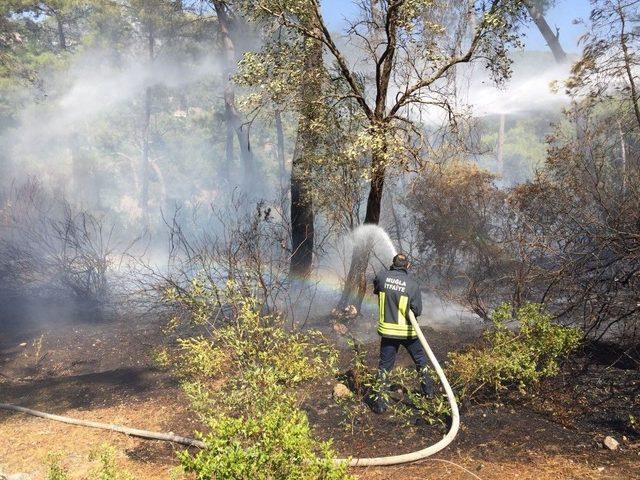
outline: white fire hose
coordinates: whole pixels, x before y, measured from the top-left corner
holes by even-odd
[[[448,432],[441,440],[434,444],[423,449],[404,454],[391,456],[367,458],[336,459],[335,462],[341,463],[348,462],[350,466],[387,466],[417,461],[430,456],[440,451],[449,445],[455,437],[459,429],[460,423],[460,419],[458,407],[455,396],[441,367],[423,334],[412,311],[409,309],[409,319],[417,334],[420,342],[427,354],[445,390],[451,409],[451,426]]]
[[[414,452],[393,456],[368,458],[335,459],[335,462],[340,463],[348,462],[350,466],[378,466],[393,465],[420,460],[432,455],[443,449],[452,442],[458,431],[460,422],[458,407],[452,390],[436,358],[428,344],[412,312],[410,311],[410,320],[417,333],[418,337],[428,356],[444,388],[451,407],[452,422],[450,430],[440,441],[435,444]],[[69,424],[113,431],[147,439],[167,441],[204,449],[205,445],[202,441],[169,433],[154,432],[98,422],[77,419],[69,417],[51,414],[10,404],[0,403],[0,409],[10,410]]]

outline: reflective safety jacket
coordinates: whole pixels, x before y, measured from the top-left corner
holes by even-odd
[[[379,273],[374,280],[374,293],[378,295],[379,310],[378,333],[383,337],[400,339],[415,338],[417,335],[408,318],[408,312],[410,308],[417,318],[422,312],[422,303],[421,294],[417,283],[410,277],[405,269],[391,267],[388,271]]]

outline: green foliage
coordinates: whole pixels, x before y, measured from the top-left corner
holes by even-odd
[[[105,445],[99,449],[93,452],[90,456],[90,460],[98,461],[99,465],[95,470],[92,476],[93,480],[134,480],[134,477],[127,472],[121,470],[118,466],[116,460],[116,451],[114,447]]]
[[[262,305],[254,298],[240,295],[234,282],[228,282],[224,290],[204,280],[197,280],[183,291],[171,290],[167,297],[188,309],[198,324],[206,317],[202,307],[209,306],[210,310],[222,302],[233,311],[232,317],[227,324],[211,330],[206,338],[200,335],[178,340],[179,350],[177,361],[178,371],[190,380],[209,380],[224,374],[235,375],[240,372],[268,371],[275,376],[275,381],[289,388],[331,373],[335,367],[338,352],[325,342],[321,333],[317,331],[288,331],[285,327],[284,318],[277,314],[261,314]]]
[[[473,348],[466,352],[450,354],[446,369],[447,376],[457,391],[460,398],[467,398],[486,387],[498,392],[514,385],[524,391],[544,378],[558,373],[560,361],[577,348],[582,337],[580,329],[553,324],[551,315],[543,311],[541,304],[527,303],[514,313],[511,304],[504,303],[493,312],[491,319],[493,327],[484,334],[485,345]],[[515,323],[516,328],[509,327]]]
[[[89,477],[92,480],[135,480],[133,476],[119,467],[116,460],[116,451],[114,447],[105,444],[99,449],[92,452],[89,457],[90,461],[99,463],[92,471]],[[47,458],[48,468],[46,480],[67,480],[70,478],[68,469],[60,465],[62,455],[58,453],[54,454],[50,454]]]
[[[294,397],[286,393],[282,387],[274,383],[273,376],[262,391],[251,388],[244,391],[235,390],[230,398],[243,403],[234,406],[245,408],[245,415],[233,416],[218,412],[211,412],[207,417],[211,433],[202,437],[207,447],[193,455],[186,450],[179,455],[186,472],[195,472],[198,479],[222,478],[227,479],[336,479],[349,479],[345,465],[333,465],[334,454],[329,443],[318,443],[312,437],[306,415],[298,408]]]
[[[475,346],[464,352],[453,352],[449,354],[445,370],[446,375],[460,401],[468,400],[484,388],[497,393],[515,385],[522,393],[544,378],[558,374],[560,361],[576,349],[582,337],[582,332],[578,329],[554,324],[550,315],[538,304],[528,303],[514,312],[510,304],[504,303],[491,314],[492,327],[485,332],[483,344]],[[384,382],[391,388],[382,389],[383,384],[374,371],[363,364],[366,354],[360,345],[352,341],[351,370],[344,380],[351,385],[354,396],[337,400],[343,411],[343,426],[352,431],[357,427],[364,429],[367,424],[364,418],[366,411],[361,408],[366,397],[381,395],[388,405],[392,416],[410,426],[414,424],[417,415],[429,424],[444,425],[451,412],[447,397],[441,390],[432,397],[426,397],[419,391],[420,375],[413,369],[395,368]],[[440,384],[436,374],[432,372],[433,381]]]
[[[59,454],[49,454],[47,458],[48,469],[47,473],[46,480],[69,480],[67,469],[60,465],[61,455]]]
[[[349,479],[346,466],[333,464],[334,453],[329,442],[316,442],[311,432],[306,415],[299,407],[298,387],[303,383],[321,378],[335,371],[337,352],[325,343],[318,332],[287,331],[281,316],[261,313],[262,307],[256,299],[239,294],[231,281],[223,291],[210,285],[205,291],[224,299],[234,313],[226,325],[211,330],[207,337],[199,335],[178,340],[178,350],[172,361],[176,370],[183,378],[183,388],[208,429],[208,433],[199,435],[207,446],[195,454],[184,451],[179,456],[184,469],[200,479],[222,478],[227,479]],[[191,301],[191,292],[185,290],[184,295],[174,291],[171,298],[175,301],[185,298],[184,307],[194,306],[194,315],[199,315],[199,306]]]

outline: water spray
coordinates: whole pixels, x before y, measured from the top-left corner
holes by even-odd
[[[413,312],[409,309],[409,319],[418,336],[418,338],[435,370],[447,396],[451,409],[451,426],[446,435],[439,441],[420,450],[404,454],[382,457],[334,459],[334,462],[342,464],[346,463],[353,467],[376,466],[388,466],[417,461],[433,455],[448,446],[454,439],[459,429],[460,423],[459,409],[453,392],[443,370],[425,338]],[[0,409],[11,410],[51,420],[69,424],[118,432],[128,435],[148,439],[173,442],[198,448],[207,447],[203,441],[187,437],[178,436],[172,433],[155,432],[116,425],[77,419],[70,417],[56,415],[6,403],[0,403]],[[383,243],[395,257],[396,251],[386,232],[378,226],[367,225],[365,231],[360,233],[368,236],[374,233],[378,236],[386,239]],[[355,233],[360,229],[356,229]]]

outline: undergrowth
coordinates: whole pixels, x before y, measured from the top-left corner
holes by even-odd
[[[458,402],[468,402],[481,393],[498,393],[514,388],[524,394],[543,378],[557,374],[562,360],[577,348],[582,337],[581,331],[576,328],[554,324],[551,317],[539,304],[529,303],[514,311],[509,303],[504,303],[491,314],[491,325],[486,329],[481,343],[461,352],[451,352],[444,364],[445,373],[456,395]],[[366,352],[362,345],[351,339],[349,343],[351,350],[350,371],[340,378],[354,394],[337,400],[342,409],[343,425],[348,431],[371,429],[366,403],[374,396],[380,396],[387,401],[392,416],[408,425],[415,424],[416,420],[421,419],[429,424],[445,425],[451,413],[447,398],[441,388],[433,397],[424,397],[419,390],[420,377],[414,369],[394,368],[388,379],[389,389],[382,390],[376,371],[365,364]],[[441,384],[434,371],[430,371],[436,386]]]
[[[114,447],[107,445],[103,445],[102,447],[90,453],[88,460],[96,464],[87,477],[87,480],[134,480],[134,477],[119,466],[116,460],[116,451]],[[62,457],[61,453],[53,453],[48,456],[48,468],[46,480],[70,480],[70,473],[68,468],[61,465]]]
[[[345,465],[333,464],[334,453],[329,442],[320,442],[313,437],[306,414],[300,407],[303,395],[312,382],[336,371],[337,350],[327,344],[319,332],[286,330],[283,318],[276,314],[264,314],[257,299],[239,294],[232,281],[223,290],[209,284],[203,289],[198,280],[194,284],[199,296],[212,294],[212,299],[224,299],[226,309],[234,313],[223,326],[209,329],[207,333],[178,339],[176,352],[161,355],[181,377],[183,388],[208,431],[196,434],[207,444],[205,448],[194,453],[185,450],[178,455],[185,470],[199,479],[293,479],[344,480],[351,479]],[[167,299],[188,309],[193,306],[195,319],[204,317],[199,307],[208,300],[193,302],[193,291],[182,292],[174,290],[167,292]]]

